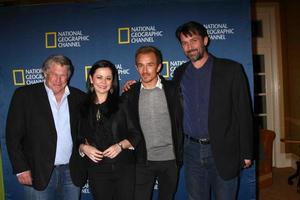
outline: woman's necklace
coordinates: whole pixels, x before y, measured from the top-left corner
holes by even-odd
[[[99,121],[100,121],[101,117],[101,113],[99,108],[98,107],[96,114],[96,120]]]
[[[100,108],[99,108],[101,104],[105,102],[107,97],[106,95],[105,98],[101,98],[99,97],[101,96],[97,97],[98,99],[98,101],[97,106],[98,104],[96,115],[96,120],[99,121],[100,121],[102,117],[102,113],[100,112]]]

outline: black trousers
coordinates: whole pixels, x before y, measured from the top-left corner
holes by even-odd
[[[178,168],[175,160],[171,160],[169,161],[148,161],[147,164],[136,164],[136,179],[135,196],[135,200],[150,200],[152,197],[153,188],[156,178],[158,181],[159,195],[159,200],[173,200],[177,189],[178,177]]]
[[[134,196],[135,176],[135,164],[105,164],[99,165],[89,166],[88,171],[88,176],[90,189],[94,200],[133,200]]]

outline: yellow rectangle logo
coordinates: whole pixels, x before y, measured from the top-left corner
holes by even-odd
[[[165,73],[161,75],[163,75],[163,77],[168,78],[169,78],[170,74],[169,70],[170,72],[169,67],[169,62],[167,61],[163,61],[163,68],[165,71]]]
[[[90,70],[92,66],[85,66],[85,80],[89,79],[88,78],[89,70]]]
[[[25,85],[25,80],[24,69],[15,69],[17,70],[13,70],[13,77],[14,85],[17,86],[21,86]]]
[[[48,48],[57,48],[57,33],[55,32],[46,32],[45,35],[45,47]]]
[[[129,44],[130,42],[130,28],[128,27],[124,27],[122,28],[118,28],[118,44]]]

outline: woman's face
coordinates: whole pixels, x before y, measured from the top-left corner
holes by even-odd
[[[95,73],[91,76],[91,75],[89,76],[90,80],[90,81],[93,85],[96,93],[97,95],[106,94],[107,94],[112,87],[113,76],[112,73],[111,69],[107,67],[103,67],[105,68],[100,68],[96,69]]]

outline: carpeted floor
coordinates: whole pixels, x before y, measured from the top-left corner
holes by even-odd
[[[297,193],[297,189],[296,187],[298,179],[298,178],[293,179],[294,184],[292,185],[288,185],[287,178],[296,171],[292,168],[273,168],[273,185],[267,188],[261,189],[258,192],[259,200],[300,200],[300,193]]]

